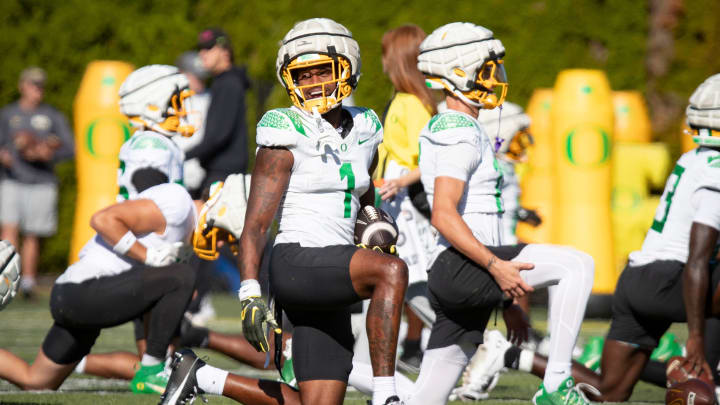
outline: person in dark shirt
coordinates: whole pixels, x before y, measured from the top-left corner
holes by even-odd
[[[245,93],[250,84],[244,68],[234,65],[234,58],[230,39],[224,31],[216,28],[203,30],[199,35],[198,42],[199,53],[204,67],[213,74],[213,81],[210,90],[212,97],[206,120],[205,136],[203,142],[186,153],[186,159],[199,158],[201,164],[207,173],[202,188],[208,188],[213,182],[224,179],[231,173],[246,173],[248,166],[248,156]]]
[[[21,233],[22,280],[20,287],[26,297],[30,296],[33,290],[40,247],[38,238],[54,235],[57,227],[57,202],[58,192],[57,179],[54,173],[54,165],[58,162],[72,157],[74,153],[74,143],[72,133],[65,118],[59,111],[43,102],[46,73],[39,67],[29,67],[21,73],[19,83],[20,99],[0,109],[0,222],[2,230],[0,237],[10,242],[19,249]]]

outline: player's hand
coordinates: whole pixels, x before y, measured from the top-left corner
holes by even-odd
[[[393,198],[399,192],[402,187],[404,187],[398,179],[391,179],[389,180],[385,180],[379,190],[379,193],[382,200],[387,201]]]
[[[158,247],[146,247],[146,257],[144,263],[149,266],[154,267],[163,267],[177,262],[179,257],[179,253],[184,244],[181,242],[177,242],[171,243],[164,244]]]
[[[530,325],[531,327],[527,314],[519,305],[513,304],[503,311],[503,317],[507,327],[508,333],[508,340],[513,344],[518,345],[528,340]]]
[[[517,262],[505,261],[494,256],[488,264],[487,269],[498,284],[503,292],[510,298],[518,298],[523,296],[529,292],[535,290],[523,280],[520,275],[520,271],[530,270],[534,268],[534,264]]]
[[[244,336],[255,349],[260,352],[267,352],[269,349],[269,344],[265,330],[266,325],[272,329],[277,334],[282,333],[271,311],[263,299],[260,295],[260,288],[257,280],[245,280],[238,294],[241,302],[241,318]]]
[[[690,335],[686,343],[686,354],[684,362],[681,365],[684,369],[686,365],[690,365],[689,370],[691,374],[697,377],[703,374],[707,375],[711,380],[713,377],[711,370],[706,360],[704,350],[704,340],[702,336],[698,335]]]

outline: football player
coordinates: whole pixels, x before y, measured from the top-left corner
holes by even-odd
[[[342,106],[342,100],[350,95],[357,84],[360,71],[360,57],[357,43],[345,27],[329,19],[315,18],[297,23],[283,39],[276,63],[278,78],[288,91],[293,107],[268,111],[257,125],[257,154],[243,232],[240,241],[240,269],[243,280],[239,294],[244,334],[258,351],[268,351],[265,324],[279,332],[271,312],[261,297],[257,275],[268,229],[277,211],[279,228],[270,260],[270,289],[294,326],[293,361],[302,404],[342,404],[352,363],[352,338],[349,305],[370,297],[367,326],[373,374],[373,404],[399,404],[394,379],[396,346],[401,309],[407,283],[407,268],[404,262],[394,256],[356,247],[352,240],[355,218],[360,206],[374,204],[374,187],[369,187],[378,145],[382,140],[382,127],[375,113],[370,109]],[[199,361],[184,355],[177,363],[162,403],[185,401],[197,389],[223,394],[223,383],[214,389],[200,375]]]
[[[549,322],[552,339],[548,371],[534,400],[538,403],[584,402],[570,374],[571,352],[578,334],[593,281],[594,263],[591,256],[570,248],[547,245],[503,245],[501,217],[503,210],[501,195],[503,175],[495,156],[495,149],[477,118],[480,108],[495,108],[503,103],[508,86],[502,59],[506,50],[488,29],[469,23],[451,23],[437,29],[424,40],[420,47],[418,67],[425,75],[427,85],[444,92],[448,110],[432,118],[421,133],[419,164],[422,182],[432,206],[432,223],[441,235],[429,272],[429,295],[436,317],[411,404],[444,404],[473,352],[483,340],[483,332],[493,310],[504,306],[503,313],[512,341],[526,340],[529,326],[524,312],[511,301],[538,287],[548,286],[550,300]],[[525,362],[518,351],[506,350],[510,345],[498,331],[486,335],[479,362],[485,363],[481,380],[488,385],[502,367],[505,359],[496,353],[507,353],[506,358],[512,362]]]
[[[592,397],[597,400],[618,402],[627,400],[661,337],[673,322],[687,322],[688,330],[686,364],[694,375],[712,376],[705,354],[705,318],[720,316],[720,272],[715,269],[720,223],[720,75],[714,75],[701,84],[692,95],[686,112],[693,139],[699,147],[680,156],[668,179],[652,225],[647,234],[641,250],[631,253],[628,264],[619,279],[613,299],[613,314],[610,328],[603,348],[600,376],[577,364],[572,369],[576,378],[599,388],[600,394]],[[519,368],[540,375],[545,371],[545,359],[530,352],[522,352],[519,357],[528,359]]]
[[[0,360],[4,366],[0,372],[0,377],[24,389],[57,389],[84,356],[88,354],[101,330],[150,314],[146,350],[132,382],[150,392],[161,391],[168,378],[163,369],[166,352],[192,294],[195,281],[195,272],[190,266],[179,262],[195,224],[197,207],[182,186],[169,182],[175,175],[169,168],[182,166],[182,155],[153,153],[142,167],[125,168],[125,192],[120,191],[121,197],[135,197],[100,210],[94,214],[90,224],[98,233],[82,248],[79,261],[71,265],[56,281],[51,294],[50,308],[54,321],[34,362],[30,365],[10,352],[0,349]],[[187,79],[172,66],[152,65],[135,70],[120,87],[121,110],[145,130],[129,141],[124,150],[134,157],[145,143],[173,145],[165,136],[181,132],[191,134],[193,129],[185,124],[185,111],[192,93],[187,88]]]

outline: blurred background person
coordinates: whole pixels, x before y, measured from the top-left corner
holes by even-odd
[[[10,241],[22,254],[22,279],[20,288],[25,297],[30,297],[36,284],[37,264],[40,250],[39,238],[54,235],[57,227],[58,182],[54,172],[56,162],[73,157],[74,143],[71,131],[64,116],[57,110],[43,102],[46,79],[46,72],[38,67],[29,67],[21,72],[19,83],[20,99],[0,109],[0,171],[5,173],[0,177],[0,208],[1,238]]]
[[[198,40],[199,54],[204,68],[212,74],[213,78],[210,90],[212,97],[207,114],[203,142],[186,152],[186,160],[197,158],[207,173],[201,187],[206,190],[213,182],[225,179],[230,173],[247,173],[248,165],[247,134],[245,93],[250,84],[244,68],[234,65],[234,56],[229,37],[222,29],[212,28],[200,32]]]
[[[206,87],[205,81],[209,78],[209,73],[204,67],[197,51],[185,51],[177,58],[175,64],[188,79],[190,89],[194,92],[193,101],[193,110],[188,112],[190,115],[189,120],[193,124],[195,131],[192,137],[185,137],[177,135],[171,139],[186,153],[200,144],[204,137],[206,117],[212,96]],[[184,185],[195,199],[200,198],[201,188],[206,173],[201,164],[199,158],[186,159],[183,165]]]
[[[383,70],[393,84],[395,93],[384,115],[384,138],[381,155],[385,157],[378,167],[378,177],[383,178],[380,193],[383,202],[382,207],[396,219],[400,233],[397,246],[399,256],[407,263],[409,271],[409,285],[423,285],[418,291],[424,291],[427,280],[427,268],[434,237],[429,221],[412,203],[408,186],[416,185],[416,192],[420,179],[418,164],[419,149],[418,144],[420,131],[436,112],[435,103],[422,74],[417,68],[419,45],[426,36],[425,32],[417,25],[405,25],[384,33],[382,41],[382,58]],[[407,334],[403,344],[403,352],[398,362],[399,368],[418,373],[422,358],[420,343],[423,324],[420,318],[411,311],[405,310],[408,325]],[[408,299],[416,288],[408,288]]]

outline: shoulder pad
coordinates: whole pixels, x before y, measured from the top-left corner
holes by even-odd
[[[308,137],[300,117],[296,112],[288,108],[281,108],[267,111],[257,125],[257,129],[256,142],[258,146],[292,146],[298,143],[298,137]]]
[[[702,179],[700,180],[698,188],[705,188],[717,191],[720,191],[720,154],[715,154],[706,158],[707,160],[701,175]]]
[[[463,114],[455,112],[446,112],[435,115],[431,118],[427,125],[427,130],[422,132],[421,136],[425,137],[434,143],[448,145],[460,143],[468,143],[472,145],[476,145],[480,144],[482,135],[484,134],[483,130],[472,120]]]
[[[370,133],[375,134],[382,130],[382,125],[376,113],[372,109],[361,107],[342,107],[350,113],[354,121],[354,126]]]

